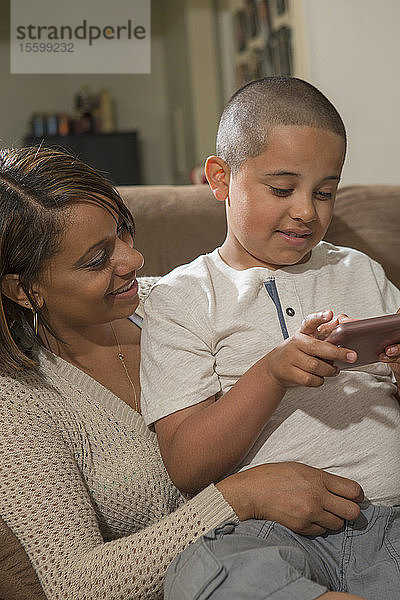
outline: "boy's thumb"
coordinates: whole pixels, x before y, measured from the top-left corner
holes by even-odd
[[[312,335],[316,334],[319,326],[327,322],[333,318],[333,310],[328,310],[317,313],[313,313],[309,315],[304,319],[300,328],[300,332],[308,335]]]

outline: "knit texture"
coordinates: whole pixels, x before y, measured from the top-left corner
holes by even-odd
[[[50,600],[107,600],[152,599],[161,598],[163,577],[170,562],[179,552],[205,532],[226,520],[237,520],[235,513],[216,488],[211,485],[187,503],[172,484],[162,463],[155,437],[138,414],[113,394],[77,368],[42,349],[39,354],[40,375],[34,370],[16,375],[0,373],[0,426],[2,431],[0,446],[0,514],[25,548],[47,596]]]

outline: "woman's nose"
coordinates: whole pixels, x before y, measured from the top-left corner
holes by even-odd
[[[135,248],[123,241],[119,240],[117,256],[115,262],[115,270],[118,275],[122,276],[132,272],[133,271],[137,271],[143,267],[144,263],[144,258],[142,254]]]
[[[136,271],[140,270],[143,266],[145,261],[144,262],[144,258],[143,254],[134,248],[132,250],[134,251],[137,265],[135,269]]]

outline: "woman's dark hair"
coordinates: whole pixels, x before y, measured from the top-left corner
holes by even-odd
[[[32,285],[39,280],[47,261],[59,251],[67,220],[67,210],[73,203],[85,201],[94,202],[101,205],[113,215],[117,214],[130,233],[134,236],[134,225],[132,216],[113,185],[94,169],[66,152],[53,149],[36,147],[0,150],[0,282],[6,274],[17,274],[33,309],[39,314],[41,324],[55,335],[43,313],[38,306],[32,293]],[[21,306],[8,298],[2,292],[0,302],[0,349],[2,365],[13,370],[36,365],[29,352],[38,342],[32,325],[32,310]]]

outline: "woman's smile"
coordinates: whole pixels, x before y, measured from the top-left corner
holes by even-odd
[[[123,299],[129,299],[135,296],[138,292],[138,283],[136,277],[136,273],[134,278],[122,287],[115,291],[108,294],[116,298]]]

